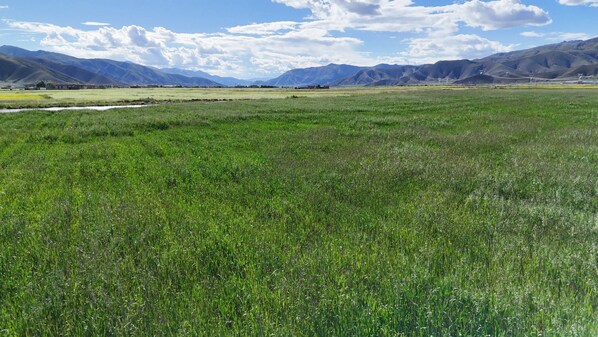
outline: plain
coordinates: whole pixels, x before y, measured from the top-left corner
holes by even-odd
[[[191,102],[97,112],[32,112],[0,115],[0,335],[107,335],[448,336],[597,336],[598,274],[598,92],[594,89],[466,89],[424,88],[333,97],[296,97],[219,102]]]

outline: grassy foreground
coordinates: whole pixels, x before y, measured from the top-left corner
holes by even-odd
[[[598,92],[594,90],[427,90],[363,96],[175,104],[132,110],[123,109],[104,112],[36,112],[0,115],[0,336],[47,335],[120,335],[433,336],[598,336]]]

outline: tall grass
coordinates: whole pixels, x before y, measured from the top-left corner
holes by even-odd
[[[100,112],[40,112],[0,115],[0,335],[160,335],[485,336],[588,336],[597,335],[598,273],[598,95],[592,90],[427,90],[363,96],[182,104]]]

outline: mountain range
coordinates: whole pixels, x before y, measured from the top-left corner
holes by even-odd
[[[0,83],[25,84],[32,84],[41,81],[56,83],[91,84],[124,86],[129,85],[171,85],[194,86],[205,86],[209,87],[222,86],[222,84],[205,78],[184,76],[184,75],[167,73],[154,68],[144,66],[129,62],[122,62],[105,59],[81,59],[62,54],[43,51],[31,51],[11,46],[1,46],[0,51]]]
[[[415,65],[394,65],[382,64],[372,67],[332,64],[325,66],[291,70],[274,79],[257,82],[229,77],[214,76],[205,72],[185,70],[173,68],[159,69],[140,65],[129,62],[121,62],[105,59],[81,59],[57,53],[42,51],[32,51],[10,46],[0,46],[0,83],[15,85],[31,84],[40,81],[59,83],[70,83],[125,86],[130,85],[170,85],[215,87],[220,86],[243,86],[255,84],[274,86],[292,87],[316,85],[343,86],[381,86],[437,83],[476,84],[528,82],[532,80],[547,81],[559,81],[576,79],[580,76],[598,76],[598,38],[584,41],[570,41],[523,50],[496,54],[476,60],[462,60],[440,61],[433,64]]]
[[[577,79],[579,75],[586,76],[598,76],[598,38],[585,41],[571,41],[548,45],[514,52],[495,54],[482,59],[441,61],[432,64],[416,65],[394,65],[382,64],[372,67],[360,67],[332,64],[321,67],[291,70],[274,79],[265,82],[265,84],[280,86],[304,86],[317,84],[335,86],[379,86],[435,83],[478,84],[527,82],[531,79],[541,81]]]
[[[303,69],[294,69],[287,72],[276,78],[265,81],[261,84],[271,86],[292,86],[323,85],[331,85],[339,80],[343,78],[348,77],[365,68],[351,65],[345,65],[329,64],[328,66],[307,68]]]
[[[187,70],[175,68],[162,68],[161,71],[166,73],[186,76],[189,77],[196,77],[208,79],[218,83],[225,86],[246,86],[254,84],[255,81],[251,80],[245,80],[232,77],[223,77],[210,74],[206,72],[200,71]]]

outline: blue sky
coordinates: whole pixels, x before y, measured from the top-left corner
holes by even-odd
[[[292,68],[316,66],[331,63],[346,63],[358,65],[373,65],[381,63],[406,64],[422,64],[444,59],[477,58],[494,53],[520,49],[567,40],[587,39],[598,36],[598,0],[425,0],[236,0],[214,1],[192,0],[126,0],[76,1],[0,0],[0,43],[34,50],[43,49],[85,58],[107,58],[134,62],[157,67],[174,67],[207,71],[213,74],[249,78],[274,76]]]

